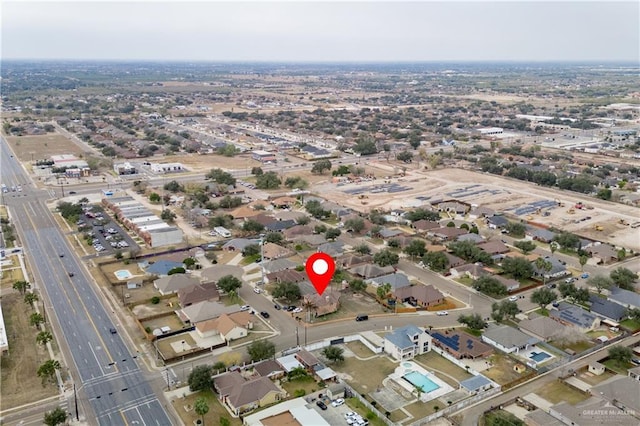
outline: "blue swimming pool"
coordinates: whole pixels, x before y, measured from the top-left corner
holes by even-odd
[[[417,388],[422,388],[422,392],[428,393],[440,388],[441,387],[429,379],[429,378],[422,374],[416,371],[411,372],[406,374],[402,377]]]
[[[126,270],[117,270],[119,271],[115,271],[114,274],[119,280],[124,280],[132,278],[133,276],[130,271]]]
[[[539,363],[543,361],[548,358],[552,358],[550,357],[552,356],[545,352],[532,352],[528,357],[537,363]]]

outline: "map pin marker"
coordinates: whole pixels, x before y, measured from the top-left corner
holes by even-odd
[[[307,275],[319,295],[323,293],[329,284],[335,272],[335,263],[331,256],[322,252],[318,252],[311,255],[306,262],[305,267]]]

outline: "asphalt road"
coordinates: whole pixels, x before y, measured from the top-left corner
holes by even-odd
[[[30,264],[34,279],[34,288],[40,292],[41,298],[50,308],[46,309],[46,319],[52,322],[54,331],[63,353],[64,363],[69,368],[76,384],[83,418],[90,424],[113,425],[143,424],[150,425],[168,425],[174,423],[157,397],[143,372],[139,367],[137,355],[132,355],[119,332],[119,327],[103,304],[104,298],[96,292],[90,277],[79,260],[74,254],[44,202],[48,194],[33,187],[22,167],[13,157],[3,138],[0,154],[2,158],[2,180],[8,185],[20,182],[24,192],[4,194],[4,198]],[[109,332],[113,327],[115,334]]]

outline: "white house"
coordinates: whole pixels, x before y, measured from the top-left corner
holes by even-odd
[[[404,327],[399,328],[392,332],[386,334],[384,338],[384,351],[398,361],[411,359],[418,355],[431,351],[431,343],[432,339],[430,335],[423,330],[413,325],[409,325]]]

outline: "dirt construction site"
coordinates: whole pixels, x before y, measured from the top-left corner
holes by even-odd
[[[574,233],[580,236],[604,242],[636,251],[640,250],[640,228],[633,228],[622,223],[632,224],[640,218],[638,208],[587,197],[576,193],[537,186],[529,183],[473,171],[458,169],[442,169],[438,170],[407,170],[405,177],[393,177],[347,184],[325,183],[313,186],[313,191],[324,194],[329,200],[361,212],[367,212],[373,209],[386,210],[428,206],[443,201],[457,200],[468,204],[487,207],[522,221],[547,227],[552,227]],[[393,171],[392,167],[385,164],[370,162],[367,167]]]

